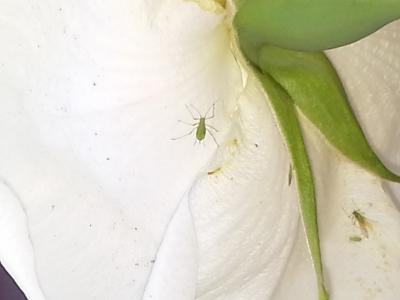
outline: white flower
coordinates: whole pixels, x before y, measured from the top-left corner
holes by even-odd
[[[1,6],[0,91],[1,180],[0,209],[0,260],[30,300],[77,299],[171,299],[175,300],[208,299],[312,299],[316,297],[315,279],[298,215],[295,182],[288,186],[289,157],[271,111],[254,78],[243,73],[232,53],[230,28],[223,10],[203,0],[203,5],[179,0],[89,1],[4,1]],[[307,138],[317,182],[323,257],[332,299],[398,299],[400,291],[397,281],[400,271],[400,217],[394,204],[397,187],[383,182],[348,161],[326,144],[310,124]],[[400,131],[399,126],[400,26],[397,22],[355,45],[329,51],[329,55],[341,75],[357,115],[371,143],[387,164],[399,168]],[[206,120],[219,131],[215,135],[219,148],[207,132],[203,145],[194,145],[195,135],[172,141],[191,129],[178,121],[194,122],[184,105],[191,105],[203,115],[215,102],[215,118]],[[371,223],[370,235],[359,242],[349,242],[349,236],[360,234],[350,217],[353,209],[361,210]]]

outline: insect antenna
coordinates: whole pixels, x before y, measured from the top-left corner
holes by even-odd
[[[178,120],[179,123],[182,123],[189,126],[197,126],[198,124],[198,122],[194,123],[192,123],[186,122],[182,120]]]
[[[214,118],[215,107],[215,103],[213,103],[209,108],[206,113],[204,117],[205,117],[206,120]],[[210,117],[208,117],[208,113],[209,113],[212,108],[212,113]]]
[[[194,120],[198,120],[203,117],[202,116],[201,114],[197,109],[197,108],[192,105],[188,104],[185,104],[186,107],[189,112]],[[198,115],[198,117],[195,117],[193,112],[192,109],[194,109],[194,110]]]

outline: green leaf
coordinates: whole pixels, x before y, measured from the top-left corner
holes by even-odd
[[[241,0],[238,4],[239,8],[235,18],[235,25],[242,43],[248,44],[256,48],[267,44],[289,49],[308,51],[319,51],[337,47],[354,42],[370,34],[390,22],[400,18],[400,0],[395,0]]]
[[[329,298],[325,288],[319,238],[314,184],[312,171],[295,107],[293,101],[283,88],[271,77],[267,74],[262,74],[256,71],[255,72],[267,93],[272,107],[281,130],[284,136],[292,158],[293,167],[295,172],[300,199],[300,205],[301,213],[306,235],[316,274],[319,292],[319,300],[328,300]]]
[[[347,100],[346,94],[337,73],[325,55],[321,52],[301,52],[283,49],[271,46],[264,46],[259,53],[258,65],[262,71],[271,75],[287,92],[301,111],[320,131],[330,143],[349,159],[378,176],[388,180],[400,182],[400,177],[386,168],[371,148]]]

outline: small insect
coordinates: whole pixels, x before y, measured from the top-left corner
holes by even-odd
[[[364,213],[359,209],[354,209],[350,215],[342,208],[343,210],[348,216],[352,221],[353,225],[358,225],[356,226],[360,229],[361,235],[360,239],[361,238],[363,237],[367,239],[369,238],[369,234],[373,229],[370,219],[366,217]],[[356,238],[352,238],[355,237],[360,237],[357,235],[355,235],[349,238],[349,240],[354,242]]]
[[[213,175],[220,172],[222,169],[222,167],[219,167],[215,169],[206,173],[209,175]]]
[[[360,242],[362,241],[362,237],[357,235],[352,235],[354,236],[350,236],[349,239],[351,242]]]
[[[357,222],[361,232],[364,237],[367,238],[369,237],[369,233],[368,230],[372,227],[367,218],[362,214],[360,210],[356,209],[358,210],[353,210],[352,215],[352,216],[356,222]]]
[[[196,122],[192,123],[185,122],[179,119],[178,122],[188,125],[193,127],[191,131],[184,135],[176,138],[172,138],[172,140],[176,140],[190,135],[196,130],[196,138],[195,143],[197,142],[201,143],[205,138],[207,133],[212,137],[217,146],[219,146],[217,141],[215,137],[212,132],[213,129],[216,133],[218,130],[212,126],[206,123],[206,119],[207,120],[214,118],[215,102],[207,111],[205,115],[203,115],[193,106],[185,105],[192,117]],[[197,116],[194,116],[196,112]],[[209,117],[210,110],[211,113]]]
[[[293,175],[293,169],[291,164],[289,168],[288,179],[288,186],[290,186],[292,181]]]

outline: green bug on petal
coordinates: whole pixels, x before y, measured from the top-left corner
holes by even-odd
[[[214,118],[215,114],[215,103],[207,110],[206,114],[203,115],[193,106],[186,105],[186,107],[195,122],[194,123],[190,123],[180,120],[177,121],[184,124],[193,127],[188,133],[182,136],[176,138],[172,138],[172,140],[176,140],[191,135],[195,130],[196,142],[201,143],[206,137],[207,132],[212,138],[218,147],[218,143],[212,131],[219,132],[216,128],[206,123],[206,119],[207,120]],[[209,115],[210,111],[212,113]]]
[[[349,241],[354,242],[360,242],[362,241],[362,237],[360,236],[354,235],[349,237]]]

